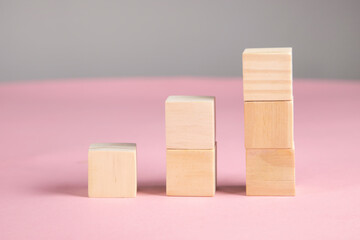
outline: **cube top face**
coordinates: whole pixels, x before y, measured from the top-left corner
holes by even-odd
[[[279,101],[277,102],[245,102],[244,106],[245,128],[245,148],[293,148],[293,101]]]
[[[215,101],[215,97],[211,96],[189,96],[176,95],[172,96],[169,96],[166,100],[166,102],[201,102],[213,102]]]
[[[94,143],[96,144],[91,144],[89,148],[89,151],[128,151],[136,151],[136,144],[134,143]]]
[[[249,54],[290,54],[291,56],[292,52],[292,48],[290,47],[284,47],[280,48],[248,48],[244,50],[244,53]]]
[[[246,180],[249,181],[295,181],[295,164],[294,149],[246,149]]]
[[[88,191],[89,197],[135,197],[137,190],[137,175],[136,150],[135,145],[103,144],[96,144],[89,147],[88,160]]]
[[[216,150],[166,150],[166,192],[168,196],[214,196],[216,188]]]
[[[215,97],[191,96],[171,96],[166,100],[165,107],[166,138],[166,147],[169,149],[213,149],[215,144]]]
[[[243,81],[244,101],[270,101],[293,100],[292,87],[292,82],[293,78],[292,73],[292,48],[257,48],[253,49],[245,49],[243,53]]]

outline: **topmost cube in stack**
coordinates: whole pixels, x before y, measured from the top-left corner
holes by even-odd
[[[244,97],[244,101],[270,101],[293,100],[292,87],[292,48],[256,48],[252,49],[246,49],[243,53],[243,75]]]
[[[213,149],[215,144],[215,98],[208,96],[169,96],[166,102],[165,108],[166,118],[166,145],[167,149]]]

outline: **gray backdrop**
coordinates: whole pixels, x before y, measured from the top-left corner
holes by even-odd
[[[60,1],[50,0],[0,0],[0,81],[94,77],[153,76],[241,76],[241,54],[245,47],[267,47],[292,46],[294,54],[294,76],[304,78],[325,78],[360,79],[360,1],[321,0],[315,1],[275,1],[183,0],[174,1],[168,0],[122,0],[116,1],[64,0]]]

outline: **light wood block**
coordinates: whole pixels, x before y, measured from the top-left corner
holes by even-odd
[[[245,102],[244,112],[245,118],[245,148],[293,148],[293,101],[278,101],[276,102]]]
[[[169,96],[166,101],[165,107],[166,123],[166,145],[167,149],[213,149],[215,142],[215,97],[199,96]]]
[[[136,197],[137,187],[136,145],[127,143],[102,143],[98,144],[92,144],[89,149],[88,158],[88,193],[89,197]]]
[[[251,196],[295,196],[295,182],[293,181],[246,181],[246,195]]]
[[[293,100],[292,87],[292,48],[255,48],[253,49],[245,49],[243,53],[243,81],[244,101],[266,101],[289,100]]]
[[[295,166],[294,149],[246,149],[246,181],[295,181]]]
[[[214,196],[216,188],[216,152],[215,148],[210,150],[166,150],[166,194],[169,196]]]

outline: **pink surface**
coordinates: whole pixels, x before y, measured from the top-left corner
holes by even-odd
[[[186,239],[190,238],[207,239],[359,239],[360,229],[360,165],[359,149],[360,129],[360,83],[343,81],[309,81],[294,80],[297,197],[245,197],[245,166],[244,149],[242,83],[239,79],[209,79],[155,78],[151,79],[106,79],[77,81],[0,84],[0,143],[1,149],[0,172],[0,239]],[[214,198],[165,197],[165,149],[164,102],[167,95],[191,95],[215,95],[217,102],[218,179],[218,190]],[[138,149],[138,197],[134,199],[87,199],[87,151],[89,144],[96,142],[136,142]]]

